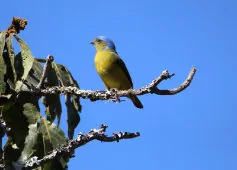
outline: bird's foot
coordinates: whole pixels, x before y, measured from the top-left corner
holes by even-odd
[[[114,88],[110,88],[109,91],[108,89],[106,93],[110,95],[110,96],[114,96],[113,97],[112,101],[116,102],[120,102],[120,99],[117,93],[118,89]]]

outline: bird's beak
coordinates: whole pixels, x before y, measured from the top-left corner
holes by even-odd
[[[90,44],[94,45],[95,44],[94,41],[91,41]]]

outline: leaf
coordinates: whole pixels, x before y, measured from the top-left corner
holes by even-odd
[[[20,80],[24,72],[23,61],[22,57],[22,53],[20,52],[15,56],[14,65],[17,76],[17,80]]]
[[[0,69],[1,67],[0,72],[0,95],[4,93],[5,93],[6,89],[6,83],[4,79],[4,77],[6,73],[6,67],[7,69],[5,62],[4,63],[3,53],[5,44],[6,32],[4,31],[0,33]]]
[[[26,117],[28,122],[30,123],[28,124],[35,124],[40,117],[40,113],[37,107],[35,106],[31,103],[25,103],[23,106],[23,113]]]
[[[63,131],[55,125],[43,118],[41,118],[39,123],[37,123],[29,125],[29,132],[27,137],[26,137],[24,149],[22,150],[21,155],[18,160],[17,163],[24,164],[26,160],[27,160],[32,157],[35,156],[39,157],[41,159],[51,151],[56,148],[60,145],[65,143],[67,139],[64,135]],[[64,158],[58,159],[57,158],[47,163],[42,167],[45,169],[62,169],[68,164],[62,159]]]
[[[12,95],[10,94],[6,94],[8,95],[1,95],[0,98],[0,108],[4,109],[2,110],[7,110],[12,106],[13,102],[13,101],[10,100],[10,99]],[[1,110],[0,114],[0,116],[2,112]]]
[[[21,153],[21,155],[18,160],[17,162],[21,164],[23,164],[37,152],[38,151],[34,149],[34,148],[37,143],[38,134],[38,130],[37,123],[29,125],[29,132],[25,140],[25,143],[24,148]]]
[[[81,112],[81,107],[79,97],[72,95],[72,99],[71,101],[71,97],[67,96],[66,97],[66,102],[68,119],[68,135],[69,139],[72,139],[74,134],[74,129],[76,128],[80,121],[80,116],[78,112]],[[61,85],[64,86],[70,86],[77,87],[79,88],[78,84],[72,76],[69,70],[64,66],[59,64],[53,63],[53,67],[54,67]]]
[[[59,126],[62,110],[62,105],[61,107],[60,96],[58,95],[47,95],[42,98],[42,102],[45,106],[46,107],[45,112],[47,116],[47,120],[51,121],[52,122],[54,121],[56,116],[58,117],[58,124]],[[51,64],[49,64],[47,77],[46,78],[46,82],[44,82],[44,85],[47,87],[58,86],[59,84],[55,69],[53,68]]]
[[[67,139],[65,136],[63,131],[56,125],[48,121],[44,118],[42,116],[40,123],[39,131],[43,136],[43,141],[44,139],[45,143],[50,144],[46,146],[45,144],[45,154],[46,153],[50,151],[52,150],[50,149],[54,149],[56,148],[61,144],[65,143]]]
[[[24,69],[23,74],[20,78],[20,80],[18,77],[18,81],[17,81],[15,90],[18,91],[20,90],[23,84],[23,83],[26,79],[33,65],[34,59],[31,52],[29,47],[28,46],[19,36],[15,35],[14,36],[18,42],[20,46],[21,51],[22,63]]]
[[[6,35],[6,31],[2,31],[1,33],[0,31],[0,55],[2,55],[4,50],[5,44]]]
[[[12,161],[16,161],[19,157],[24,146],[25,139],[28,134],[28,123],[25,116],[23,115],[22,110],[22,105],[21,105],[18,103],[13,103],[9,108],[5,109],[3,109],[2,116],[8,128],[9,127],[11,130],[9,134],[8,132],[8,140],[4,147],[4,152],[6,164],[11,164]]]
[[[44,150],[45,155],[54,149],[58,148],[61,144],[64,144],[67,140],[67,139],[64,134],[64,133],[59,127],[43,118],[42,118],[39,125],[39,133],[41,133],[43,138]],[[59,159],[55,159],[52,161],[46,164],[45,164],[44,168],[49,170],[53,168],[54,169],[64,169],[67,164],[67,161],[63,159],[65,158],[61,158]],[[58,168],[55,168],[56,167]]]
[[[72,102],[70,99],[70,96],[66,96],[66,104],[67,108],[68,120],[67,119],[68,125],[68,135],[69,139],[72,139],[74,135],[74,131],[78,124],[79,124],[80,120],[80,116],[77,111]]]
[[[8,52],[4,52],[3,55],[2,54],[5,63],[6,69],[6,74],[4,75],[4,79],[6,83],[6,89],[5,93],[8,94],[10,91],[10,87],[13,91],[15,88],[14,89],[15,84],[12,82],[14,82],[14,78],[10,59]]]
[[[75,108],[78,112],[81,112],[82,108],[81,104],[80,103],[80,97],[73,95],[72,96],[72,101]]]
[[[43,68],[41,64],[35,59],[34,58],[34,62],[32,67],[24,83],[27,87],[36,87],[40,81],[41,77],[43,73]],[[15,58],[15,68],[18,79],[20,79],[22,76],[24,72],[23,61],[22,57],[21,52],[17,54]]]
[[[53,66],[58,69],[55,69],[57,73],[57,74],[60,78],[59,79],[62,86],[70,86],[79,88],[79,86],[77,82],[73,77],[69,70],[64,66],[59,64],[55,64],[55,62]],[[73,100],[73,104],[77,111],[80,112],[81,112],[81,107],[82,109],[80,102],[79,97],[72,95],[73,99],[71,100]]]
[[[7,43],[7,49],[8,55],[10,59],[10,69],[12,72],[12,80],[15,84],[17,76],[16,73],[14,65],[15,55],[12,45],[12,35],[9,35],[9,39],[8,37],[7,41],[6,45]]]
[[[41,64],[36,60],[35,59],[31,70],[30,71],[25,83],[26,84],[30,87],[33,87],[31,86],[35,87],[39,84],[41,77],[43,73],[43,68]]]
[[[2,113],[3,115],[3,117],[8,127],[11,128],[11,133],[10,135],[13,140],[13,143],[17,145],[18,146],[22,145],[22,141],[23,143],[28,132],[28,125],[26,117],[24,116],[22,112],[22,108],[20,104],[16,103],[13,105],[8,109]]]
[[[2,110],[2,117],[6,123],[7,127],[11,129],[10,133],[8,133],[9,147],[6,147],[9,153],[7,154],[9,158],[9,159],[14,160],[12,159],[16,160],[20,157],[20,153],[24,147],[25,139],[27,137],[29,130],[28,125],[29,127],[29,122],[33,124],[38,117],[39,115],[38,97],[33,94],[26,92],[19,92],[17,96],[17,100],[13,99],[14,100],[10,99],[4,106]]]

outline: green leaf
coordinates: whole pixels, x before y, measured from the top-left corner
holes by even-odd
[[[12,36],[11,34],[7,40],[7,44],[6,42],[7,46],[7,49],[8,55],[10,59],[10,64],[11,68],[10,69],[12,72],[12,78],[13,76],[12,80],[15,84],[16,80],[17,77],[14,65],[15,55],[12,45]]]
[[[13,105],[8,109],[2,113],[3,115],[3,117],[8,127],[11,128],[11,133],[10,135],[13,140],[13,143],[17,145],[18,147],[21,146],[24,141],[26,136],[28,132],[28,125],[26,117],[23,115],[22,106],[18,103],[16,103]]]
[[[20,79],[17,80],[19,81],[17,81],[15,90],[18,91],[20,90],[23,84],[23,83],[26,79],[33,65],[34,61],[34,59],[31,52],[29,47],[28,46],[19,36],[15,35],[14,36],[18,42],[20,46],[21,51],[22,63],[24,70],[23,74]]]
[[[20,51],[15,57],[14,65],[17,76],[17,80],[20,80],[24,72],[23,61],[22,54]]]
[[[65,66],[58,64],[56,65],[55,63],[55,67],[59,68],[57,69],[58,71],[58,76],[59,74],[61,78],[58,80],[62,80],[60,82],[62,86],[70,86],[80,88],[76,80],[75,80],[70,72]],[[78,112],[81,112],[82,107],[80,103],[80,98],[78,96],[72,95],[72,101],[75,108]]]
[[[18,160],[17,162],[21,164],[24,164],[27,160],[33,156],[34,156],[35,152],[36,152],[38,151],[34,149],[34,148],[37,143],[38,134],[38,130],[37,123],[29,125],[29,132],[25,140],[25,143],[24,148],[21,153],[21,155]]]
[[[41,77],[43,73],[43,68],[41,64],[36,60],[35,59],[31,70],[32,71],[30,71],[25,83],[26,84],[30,87],[32,87],[30,86],[36,87],[40,81]]]
[[[47,95],[42,98],[42,102],[46,108],[45,111],[46,116],[47,114],[47,121],[48,119],[51,123],[52,122],[54,121],[56,116],[58,116],[58,126],[60,122],[61,112],[62,114],[62,108],[60,100],[60,96],[58,95]]]
[[[80,116],[78,112],[81,112],[81,106],[80,101],[78,96],[72,95],[72,99],[71,101],[71,97],[67,96],[66,98],[66,102],[68,119],[68,135],[69,139],[72,139],[74,134],[74,129],[76,128],[80,121]],[[54,67],[61,85],[64,86],[70,86],[77,87],[79,88],[78,84],[71,74],[69,70],[64,66],[59,64],[53,63],[53,67]]]
[[[73,95],[72,96],[72,101],[75,108],[78,112],[81,112],[82,108],[81,104],[80,103],[80,97]]]
[[[13,72],[12,69],[11,62],[8,52],[4,52],[3,54],[3,58],[5,63],[6,69],[6,73],[4,77],[5,83],[6,81],[6,89],[5,93],[7,93],[7,95],[10,91],[10,87],[13,91],[15,89],[14,78]]]
[[[21,154],[21,152],[25,146],[25,140],[28,135],[29,129],[29,122],[34,123],[36,119],[36,117],[40,115],[39,114],[38,97],[30,93],[26,92],[19,92],[17,96],[17,99],[8,99],[11,100],[7,102],[4,106],[2,110],[2,116],[7,125],[11,130],[9,134],[8,132],[8,141],[6,147],[6,155],[9,157],[6,159],[17,161]]]
[[[23,115],[22,110],[22,105],[18,103],[15,103],[10,105],[10,107],[6,109],[3,109],[2,114],[2,116],[8,128],[9,127],[11,130],[9,134],[8,132],[8,140],[4,147],[4,153],[7,166],[8,165],[12,163],[12,161],[17,161],[21,154],[21,152],[24,146],[25,139],[28,134],[28,123],[26,117]]]
[[[47,120],[48,120],[52,122],[54,121],[56,116],[57,116],[58,120],[58,124],[59,126],[62,110],[61,102],[60,100],[60,96],[58,95],[47,95],[42,98],[42,102],[45,106],[46,107],[45,112],[47,116]],[[58,78],[54,67],[50,64],[48,66],[48,73],[46,78],[46,82],[44,82],[44,84],[46,87],[57,86],[59,85]]]
[[[4,31],[0,33],[0,95],[4,93],[5,93],[6,89],[6,81],[5,83],[4,77],[6,73],[6,67],[7,69],[5,62],[4,63],[3,53],[5,44],[6,32]]]
[[[0,55],[2,55],[4,50],[6,37],[6,31],[2,31],[1,33],[0,31]]]
[[[37,107],[35,106],[31,103],[25,103],[23,106],[23,113],[26,117],[28,122],[30,123],[28,124],[35,124],[40,117],[40,113]]]
[[[46,155],[51,151],[56,148],[60,145],[65,143],[67,139],[64,135],[63,131],[55,125],[43,118],[41,118],[39,123],[37,123],[29,125],[29,132],[27,137],[26,137],[24,149],[22,151],[17,163],[24,164],[26,160],[34,156],[41,158]],[[57,158],[47,163],[43,166],[43,169],[63,169],[67,164],[67,162],[63,160],[63,158],[59,159]]]
[[[45,145],[45,153],[46,153],[52,150],[50,149],[54,149],[56,148],[61,144],[65,143],[67,139],[65,136],[63,131],[56,125],[48,121],[42,117],[40,122],[39,133],[41,133],[43,135],[43,139],[45,142],[45,144],[49,144],[50,145]]]
[[[74,106],[71,100],[70,101],[70,96],[66,96],[66,103],[67,109],[68,119],[67,123],[68,121],[68,135],[69,139],[72,139],[74,135],[74,131],[78,124],[79,124],[80,120],[80,114],[79,116],[78,112]]]
[[[67,140],[67,139],[64,134],[64,133],[59,127],[43,118],[42,118],[39,124],[39,133],[41,133],[43,138],[44,150],[45,155],[54,149],[58,148],[61,144],[64,144]],[[63,159],[65,158],[61,158],[59,159],[55,159],[52,161],[46,164],[45,163],[44,169],[48,169],[49,170],[53,168],[54,169],[63,169],[66,167],[67,163],[67,161]],[[55,168],[56,167],[58,168]]]

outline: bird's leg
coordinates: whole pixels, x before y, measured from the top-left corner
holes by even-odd
[[[116,88],[111,88],[108,90],[114,93],[116,92],[117,94],[118,89]]]
[[[109,88],[107,91],[107,92],[111,97],[112,95],[114,99],[112,100],[116,102],[120,102],[120,98],[119,98],[117,93],[118,89],[116,88]]]

